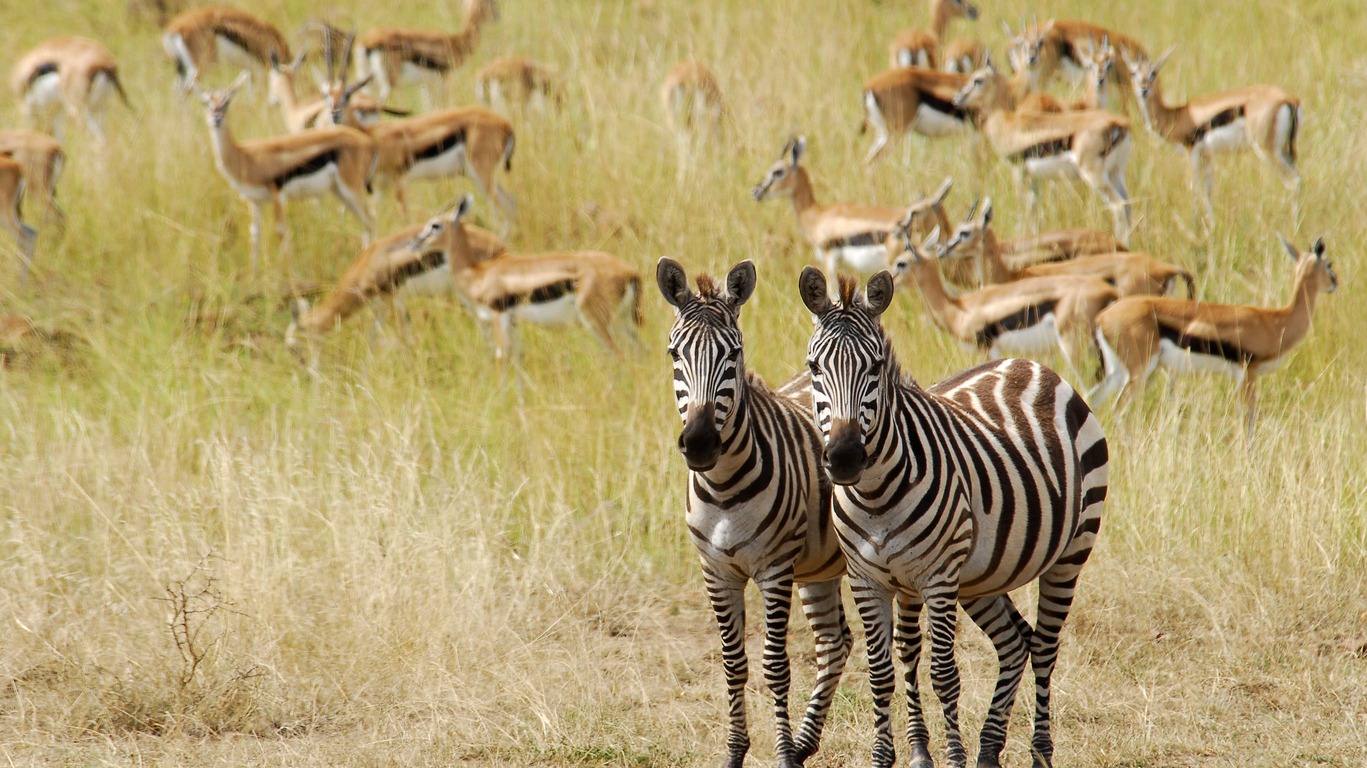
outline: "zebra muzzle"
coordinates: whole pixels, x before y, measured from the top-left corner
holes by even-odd
[[[683,455],[690,469],[694,471],[706,471],[712,469],[716,464],[721,451],[721,441],[720,434],[715,425],[714,406],[709,403],[691,413],[678,439],[678,448]]]
[[[839,429],[838,425],[832,431],[827,443],[823,459],[826,471],[834,483],[840,485],[851,485],[858,482],[869,460],[866,454],[863,437],[857,428]]]

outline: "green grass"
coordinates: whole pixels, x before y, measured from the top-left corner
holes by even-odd
[[[453,101],[469,102],[473,69],[498,54],[525,53],[563,73],[572,105],[562,114],[521,119],[509,187],[520,203],[513,249],[604,248],[642,269],[649,291],[642,349],[615,361],[584,330],[523,330],[524,398],[498,387],[489,344],[457,304],[412,301],[414,343],[370,342],[364,315],[329,337],[315,381],[283,349],[285,283],[334,281],[357,251],[359,229],[332,200],[291,205],[296,252],[288,268],[269,239],[261,272],[247,271],[246,208],[215,172],[199,107],[175,102],[157,34],[104,2],[38,4],[0,28],[0,41],[13,53],[54,34],[92,34],[116,52],[137,112],[112,107],[107,152],[73,129],[60,194],[71,220],[64,240],[44,232],[31,288],[21,292],[7,240],[0,308],[77,338],[61,347],[23,346],[0,374],[0,756],[16,764],[115,764],[699,766],[721,759],[726,715],[717,639],[682,518],[684,479],[663,340],[671,316],[648,279],[660,254],[715,273],[744,257],[757,260],[761,283],[743,318],[749,367],[776,381],[800,367],[810,325],[795,292],[797,272],[811,259],[786,203],[755,204],[748,193],[791,133],[805,131],[819,199],[902,203],[953,175],[952,209],[991,193],[1003,233],[1027,228],[1023,200],[1003,165],[981,161],[973,139],[908,143],[867,178],[861,170],[859,84],[886,64],[885,42],[898,27],[925,24],[922,3],[503,2],[502,17],[452,83]],[[1141,132],[1128,178],[1138,206],[1135,246],[1197,270],[1203,297],[1262,305],[1287,301],[1292,271],[1274,231],[1303,246],[1323,232],[1341,281],[1338,293],[1320,298],[1314,332],[1261,387],[1260,434],[1245,448],[1234,386],[1224,379],[1154,380],[1141,405],[1121,420],[1103,412],[1113,450],[1113,485],[1100,547],[1084,574],[1056,678],[1055,731],[1061,765],[1359,765],[1367,733],[1367,460],[1367,354],[1354,343],[1367,321],[1358,280],[1367,60],[1356,2],[1091,4],[1073,0],[1036,8],[1041,16],[1084,17],[1128,30],[1155,51],[1182,44],[1162,75],[1170,99],[1259,81],[1277,83],[1305,99],[1300,218],[1274,175],[1250,157],[1219,165],[1215,235],[1196,237],[1185,158]],[[665,70],[688,55],[707,60],[718,74],[737,124],[733,144],[702,156],[680,187],[656,92]],[[907,369],[927,383],[979,360],[930,325],[919,297],[908,291],[887,321]],[[872,721],[861,649],[843,684],[816,767],[867,762]],[[993,652],[980,632],[962,633],[965,726],[975,744],[993,682]],[[361,28],[381,23],[456,26],[458,6],[340,2]],[[1090,195],[1062,187],[1044,194],[1044,225],[1109,227],[1109,215]],[[230,120],[241,138],[278,132],[261,86],[239,98]],[[1000,48],[999,17],[1014,23],[1027,8],[1015,2],[985,6],[982,23],[951,28]],[[770,762],[772,721],[759,680],[752,682],[753,765]],[[1029,697],[1021,697],[1007,749],[1010,766],[1028,762]],[[292,32],[308,17],[309,3],[246,4]],[[414,186],[414,211],[436,210],[469,184]],[[799,692],[812,682],[810,637],[800,627],[793,638]],[[588,202],[627,224],[616,234],[582,212]],[[402,226],[394,204],[381,200],[382,232]],[[198,632],[189,663],[174,630]],[[5,101],[0,124],[17,125],[17,106]]]

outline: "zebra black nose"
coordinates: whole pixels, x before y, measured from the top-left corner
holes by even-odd
[[[843,440],[832,440],[827,446],[824,456],[825,468],[833,483],[840,485],[851,485],[858,482],[866,465],[865,449],[862,441],[857,435]]]
[[[706,406],[688,420],[678,439],[678,447],[692,471],[706,471],[712,469],[717,462],[721,451],[721,438],[714,422],[714,414],[711,406]]]

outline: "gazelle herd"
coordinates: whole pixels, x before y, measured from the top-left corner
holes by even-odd
[[[948,211],[955,180],[918,166],[930,195],[882,203],[821,202],[807,167],[808,136],[793,135],[750,192],[755,201],[788,198],[801,235],[827,274],[803,271],[801,300],[818,319],[860,312],[876,319],[890,309],[894,286],[914,286],[933,325],[985,357],[1058,355],[1073,382],[1096,379],[1089,399],[1128,408],[1154,371],[1227,373],[1239,381],[1247,434],[1254,433],[1257,377],[1274,369],[1309,332],[1316,298],[1339,285],[1322,237],[1304,251],[1282,238],[1295,270],[1288,304],[1272,308],[1208,302],[1192,270],[1130,247],[1133,236],[1148,234],[1126,177],[1144,150],[1126,110],[1190,158],[1194,199],[1208,235],[1215,225],[1212,164],[1218,155],[1248,148],[1273,168],[1293,194],[1300,184],[1297,143],[1304,110],[1299,98],[1270,84],[1238,88],[1173,104],[1165,100],[1158,76],[1174,49],[1152,59],[1134,35],[1085,21],[1057,19],[1005,27],[1007,43],[998,60],[979,39],[945,39],[951,21],[990,17],[991,9],[960,0],[929,0],[929,30],[903,29],[889,45],[890,69],[870,76],[846,104],[874,137],[864,157],[865,173],[877,173],[891,145],[912,133],[941,142],[978,141],[1012,168],[1035,215],[1042,180],[1081,181],[1106,206],[1111,218],[1110,232],[1078,227],[1005,238],[994,230],[992,197],[979,197],[956,227]],[[501,379],[518,366],[516,324],[582,324],[613,354],[644,324],[641,275],[629,262],[595,248],[518,253],[504,242],[516,231],[517,203],[508,189],[517,141],[513,119],[521,106],[572,108],[565,78],[546,65],[520,56],[495,57],[467,78],[482,106],[443,104],[450,85],[477,56],[484,28],[499,19],[495,0],[465,0],[461,29],[393,28],[342,31],[316,21],[325,72],[314,95],[300,80],[312,46],[293,46],[274,24],[232,7],[195,7],[167,21],[160,42],[175,68],[174,91],[201,102],[209,134],[201,147],[250,210],[250,270],[264,271],[262,236],[265,207],[271,207],[281,255],[292,253],[288,200],[331,195],[360,224],[359,253],[317,305],[296,298],[284,345],[316,375],[325,336],[364,309],[383,302],[408,338],[403,298],[412,295],[453,296],[491,330]],[[39,229],[65,222],[55,192],[65,164],[63,120],[83,124],[99,144],[107,142],[103,115],[112,95],[128,103],[115,56],[98,41],[56,36],[17,56],[10,80],[29,128],[0,130],[0,226],[17,245],[21,287],[29,284]],[[662,110],[654,118],[677,146],[680,186],[691,166],[728,154],[747,111],[729,112],[717,70],[690,58],[669,69],[658,89],[640,89]],[[681,264],[664,258],[657,268],[657,284],[679,314],[713,314],[725,321],[723,358],[739,359],[738,311],[755,290],[756,265],[744,261],[721,285],[706,277],[692,293]],[[239,139],[230,126],[232,108],[255,72],[265,76],[267,103],[278,110],[283,133]],[[407,185],[422,179],[454,190],[461,176],[478,190],[499,226],[497,235],[471,224],[475,196],[452,192],[453,204],[425,218],[411,210]],[[773,394],[784,414],[809,410],[817,369]],[[402,226],[382,236],[374,198],[391,189]],[[415,115],[389,104],[396,89],[421,85],[426,110]],[[1067,103],[1046,90],[1058,76],[1083,84],[1084,99]],[[214,67],[243,70],[226,88],[202,88]],[[789,763],[816,750],[811,734],[787,744]],[[44,209],[37,229],[20,216],[25,195]],[[862,297],[841,270],[873,275]],[[739,765],[745,750],[735,741],[730,765]],[[737,217],[757,215],[753,206],[730,212]],[[814,495],[832,491],[813,479]],[[704,440],[708,457],[722,448]]]

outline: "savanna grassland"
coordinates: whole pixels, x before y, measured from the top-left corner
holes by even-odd
[[[108,150],[70,129],[61,198],[71,219],[64,237],[43,231],[32,285],[20,291],[12,247],[4,240],[0,306],[51,333],[6,349],[0,398],[0,762],[18,765],[248,765],[713,766],[723,755],[726,710],[717,636],[683,520],[684,481],[664,338],[671,316],[650,279],[660,254],[715,273],[746,257],[757,261],[761,286],[743,314],[748,366],[774,382],[800,368],[810,325],[794,288],[810,255],[786,202],[757,204],[748,194],[790,134],[803,131],[819,199],[905,203],[952,174],[951,216],[990,193],[1002,232],[1031,227],[1012,175],[971,137],[895,147],[869,177],[861,171],[860,83],[886,65],[886,42],[897,28],[927,23],[922,1],[509,1],[451,87],[453,103],[471,101],[473,69],[498,54],[526,54],[559,70],[569,93],[565,112],[523,116],[508,186],[520,204],[513,249],[604,248],[640,268],[647,280],[640,348],[615,360],[585,331],[525,329],[523,394],[498,386],[488,340],[455,302],[410,300],[412,343],[359,317],[328,338],[314,379],[284,349],[286,284],[332,283],[358,250],[359,228],[332,200],[291,204],[296,253],[287,265],[269,238],[262,270],[248,271],[247,209],[216,172],[198,103],[178,104],[156,30],[107,1],[8,2],[0,32],[5,67],[26,47],[56,34],[92,35],[116,52],[134,107],[111,106]],[[1056,759],[1066,766],[1363,766],[1367,758],[1367,307],[1361,296],[1367,29],[1357,0],[1136,2],[982,0],[984,19],[950,34],[977,34],[1001,54],[1000,19],[1079,17],[1127,30],[1155,52],[1180,44],[1162,77],[1169,100],[1248,83],[1273,82],[1304,98],[1299,212],[1273,173],[1249,156],[1219,165],[1214,235],[1195,229],[1186,158],[1141,129],[1129,175],[1138,220],[1133,246],[1195,269],[1202,297],[1263,305],[1287,302],[1292,270],[1274,232],[1304,247],[1324,233],[1341,284],[1320,299],[1313,333],[1262,386],[1260,433],[1246,446],[1234,384],[1222,378],[1154,379],[1143,401],[1121,418],[1102,412],[1111,439],[1113,484],[1100,545],[1084,573],[1054,683]],[[656,88],[672,63],[693,55],[712,64],[728,97],[734,128],[728,146],[703,153],[680,186]],[[916,292],[906,291],[887,318],[905,367],[927,384],[979,359],[933,327]],[[861,641],[813,767],[867,764],[872,722]],[[459,4],[340,0],[327,8],[358,25],[459,26]],[[973,746],[996,675],[991,645],[965,620],[960,642],[966,735]],[[1043,226],[1110,226],[1109,214],[1086,192],[1060,186],[1043,195]],[[239,138],[281,132],[260,80],[235,103],[230,119]],[[751,684],[752,766],[770,762],[773,724],[755,661]],[[292,34],[321,7],[293,0],[242,3]],[[1028,765],[1029,696],[1020,697],[1005,757],[1010,766]],[[415,216],[437,209],[469,183],[414,185]],[[812,681],[811,637],[795,619],[796,700]],[[378,203],[382,232],[405,224],[388,198]],[[18,124],[18,105],[4,98],[0,125]]]

